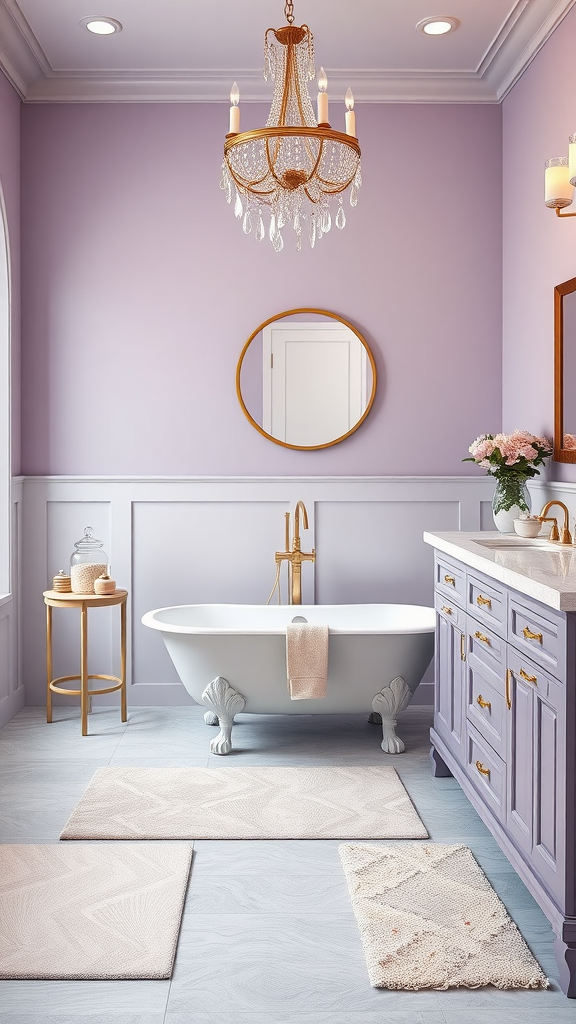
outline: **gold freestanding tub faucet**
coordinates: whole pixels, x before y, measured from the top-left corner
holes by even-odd
[[[549,540],[568,545],[572,543],[572,539],[569,528],[569,512],[567,506],[560,501],[552,501],[546,503],[538,517],[541,522],[553,522],[550,533]],[[559,534],[556,517],[547,517],[548,510],[555,505],[559,506],[563,510],[564,516],[564,523],[562,529]]]
[[[297,501],[294,512],[294,533],[292,545],[290,550],[290,513],[285,513],[286,543],[286,551],[274,553],[277,566],[284,560],[289,563],[289,580],[290,604],[301,604],[301,565],[304,560],[315,561],[315,549],[313,548],[311,553],[301,552],[300,529],[300,513],[302,513],[303,523],[303,528],[308,530],[308,520],[306,508],[302,501]]]

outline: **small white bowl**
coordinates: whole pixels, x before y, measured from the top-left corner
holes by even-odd
[[[514,519],[514,529],[517,535],[526,538],[534,538],[538,536],[541,530],[542,524],[540,520],[536,517],[523,519],[520,518]]]

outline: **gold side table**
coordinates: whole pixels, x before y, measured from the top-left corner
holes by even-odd
[[[52,692],[73,695],[79,695],[81,700],[82,736],[88,735],[88,715],[90,700],[92,696],[121,690],[121,722],[127,722],[126,677],[126,605],[128,593],[126,590],[117,590],[112,594],[102,596],[93,594],[62,593],[52,590],[46,590],[43,595],[46,607],[47,715],[47,723],[52,722]],[[121,627],[121,657],[120,676],[88,674],[88,608],[120,605]],[[80,608],[81,641],[80,666],[80,674],[52,678],[52,608]],[[104,688],[90,689],[88,684],[91,679],[104,680],[115,684]],[[80,680],[80,689],[68,689],[59,685],[73,680]]]

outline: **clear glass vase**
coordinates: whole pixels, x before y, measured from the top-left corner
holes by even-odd
[[[496,485],[492,505],[494,522],[498,531],[505,533],[514,533],[514,519],[519,517],[523,514],[530,514],[531,508],[531,500],[527,485],[527,477],[520,474],[509,473],[496,477]]]

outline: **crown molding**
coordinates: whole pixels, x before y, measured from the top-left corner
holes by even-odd
[[[84,103],[88,102],[129,103],[227,103],[231,81],[239,80],[243,103],[271,102],[271,85],[263,80],[261,69],[133,70],[117,73],[78,72],[52,69],[15,0],[0,0],[0,66],[25,103]],[[348,69],[330,70],[331,94],[344,94],[348,86],[352,87],[357,103],[500,103],[572,7],[576,0],[518,0],[506,22],[488,48],[477,68],[446,71],[409,69],[393,71]]]
[[[494,91],[499,103],[504,99],[558,26],[575,4],[576,0],[548,0],[537,9],[530,3],[525,6],[514,27],[514,31],[503,38],[487,64],[481,66],[480,71],[484,79]]]

